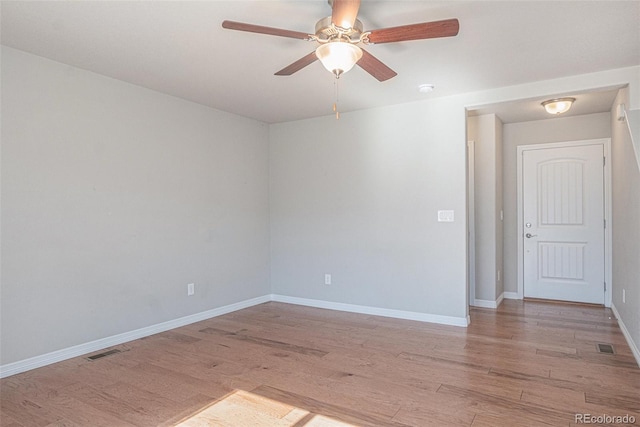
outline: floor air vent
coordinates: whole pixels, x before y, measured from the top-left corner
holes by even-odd
[[[87,357],[88,360],[93,361],[108,356],[119,353],[122,351],[117,349],[113,349],[104,352]]]
[[[614,354],[614,350],[612,345],[610,344],[597,344],[597,348],[599,353],[612,354]]]

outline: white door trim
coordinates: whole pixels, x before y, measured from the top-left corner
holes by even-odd
[[[476,305],[475,293],[476,277],[475,256],[476,252],[475,247],[475,162],[475,141],[471,140],[467,144],[467,170],[468,178],[467,182],[468,206],[468,216],[467,220],[468,234],[467,246],[468,264],[468,305]]]
[[[524,266],[523,239],[522,230],[524,229],[523,218],[523,214],[524,210],[522,188],[523,190],[523,152],[529,150],[535,150],[553,148],[570,147],[590,145],[602,145],[606,160],[604,170],[604,217],[606,222],[604,251],[605,255],[604,264],[606,287],[604,298],[604,303],[606,307],[611,307],[612,295],[611,289],[612,283],[612,275],[611,271],[612,259],[612,252],[611,201],[611,169],[610,165],[611,151],[611,138],[601,138],[603,139],[582,140],[540,144],[522,145],[517,147],[517,225],[518,229],[517,234],[517,299],[524,299]]]

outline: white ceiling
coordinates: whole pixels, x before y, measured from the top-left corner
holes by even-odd
[[[331,14],[330,7],[325,0],[286,1],[233,1],[1,1],[1,44],[219,109],[271,123],[331,114],[335,97],[334,78],[318,61],[289,77],[273,76],[275,72],[314,50],[315,44],[299,40],[221,29],[221,22],[225,19],[312,33],[317,20]],[[363,1],[358,15],[366,30],[456,17],[461,23],[458,37],[376,45],[364,48],[397,72],[397,77],[382,84],[358,67],[342,76],[339,85],[339,109],[345,111],[416,101],[421,99],[512,85],[640,64],[640,1],[408,1]],[[422,94],[416,89],[423,83],[435,84],[436,88],[432,94]]]

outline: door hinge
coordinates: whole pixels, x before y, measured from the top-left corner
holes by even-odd
[[[606,157],[603,157],[603,166],[606,166]]]
[[[604,227],[606,230],[606,219],[603,220]]]
[[[606,282],[604,282],[604,289],[605,293],[607,289],[606,285]]]

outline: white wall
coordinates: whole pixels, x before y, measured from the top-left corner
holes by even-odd
[[[337,122],[332,116],[271,126],[217,111],[3,47],[2,54],[2,262],[2,347],[1,364],[7,363],[272,292],[285,295],[462,318],[467,314],[466,271],[465,108],[544,95],[631,83],[630,106],[639,104],[638,67],[564,78],[346,114]],[[455,210],[454,223],[437,223],[439,209]],[[197,296],[187,299],[184,285],[196,282]],[[324,273],[333,274],[333,285],[323,285]]]
[[[338,122],[333,116],[273,125],[270,138],[271,174],[271,229],[272,289],[275,294],[460,318],[466,317],[466,271],[465,156],[466,144],[464,107],[449,98],[344,114]],[[455,210],[455,221],[451,223],[437,222],[437,210]],[[333,285],[324,285],[324,273],[332,273]]]
[[[590,139],[607,138],[611,137],[610,120],[610,112],[568,117],[560,117],[544,120],[505,124],[503,128],[503,165],[504,233],[504,291],[517,293],[517,237],[518,233],[517,224],[517,146],[524,145]]]
[[[465,151],[465,110],[500,102],[543,97],[628,84],[631,92],[630,105],[637,105],[640,92],[637,77],[640,67],[625,68],[427,100],[420,102],[343,114],[338,122],[331,116],[270,126],[270,147],[271,280],[273,293],[288,296],[456,317],[464,316],[467,308],[466,276]],[[456,210],[456,223],[438,223],[435,215],[440,208]],[[503,183],[516,182],[505,166]],[[333,285],[323,285],[325,273],[333,274]],[[514,274],[510,290],[517,291]],[[503,191],[505,207],[508,202],[506,187]],[[505,146],[503,165],[510,153]],[[505,255],[511,250],[505,247]]]
[[[612,268],[613,282],[613,304],[619,314],[622,322],[635,345],[635,355],[640,365],[640,354],[638,350],[640,343],[640,172],[633,148],[631,136],[626,123],[616,120],[616,108],[618,104],[623,103],[629,106],[629,89],[623,89],[619,93],[613,106],[611,115],[612,145],[613,217],[612,221],[613,241],[613,264]],[[622,297],[623,290],[626,290],[626,304]]]
[[[268,125],[221,112],[12,49],[2,47],[2,200],[1,365],[269,293],[268,158]],[[186,283],[196,283],[196,296],[186,297]]]
[[[475,276],[476,281],[475,300],[471,304],[482,305],[495,304],[503,291],[502,276],[498,277],[498,271],[502,271],[502,240],[503,234],[500,213],[502,209],[502,122],[495,114],[468,117],[467,124],[468,139],[475,141],[475,175],[475,265],[476,269]]]

